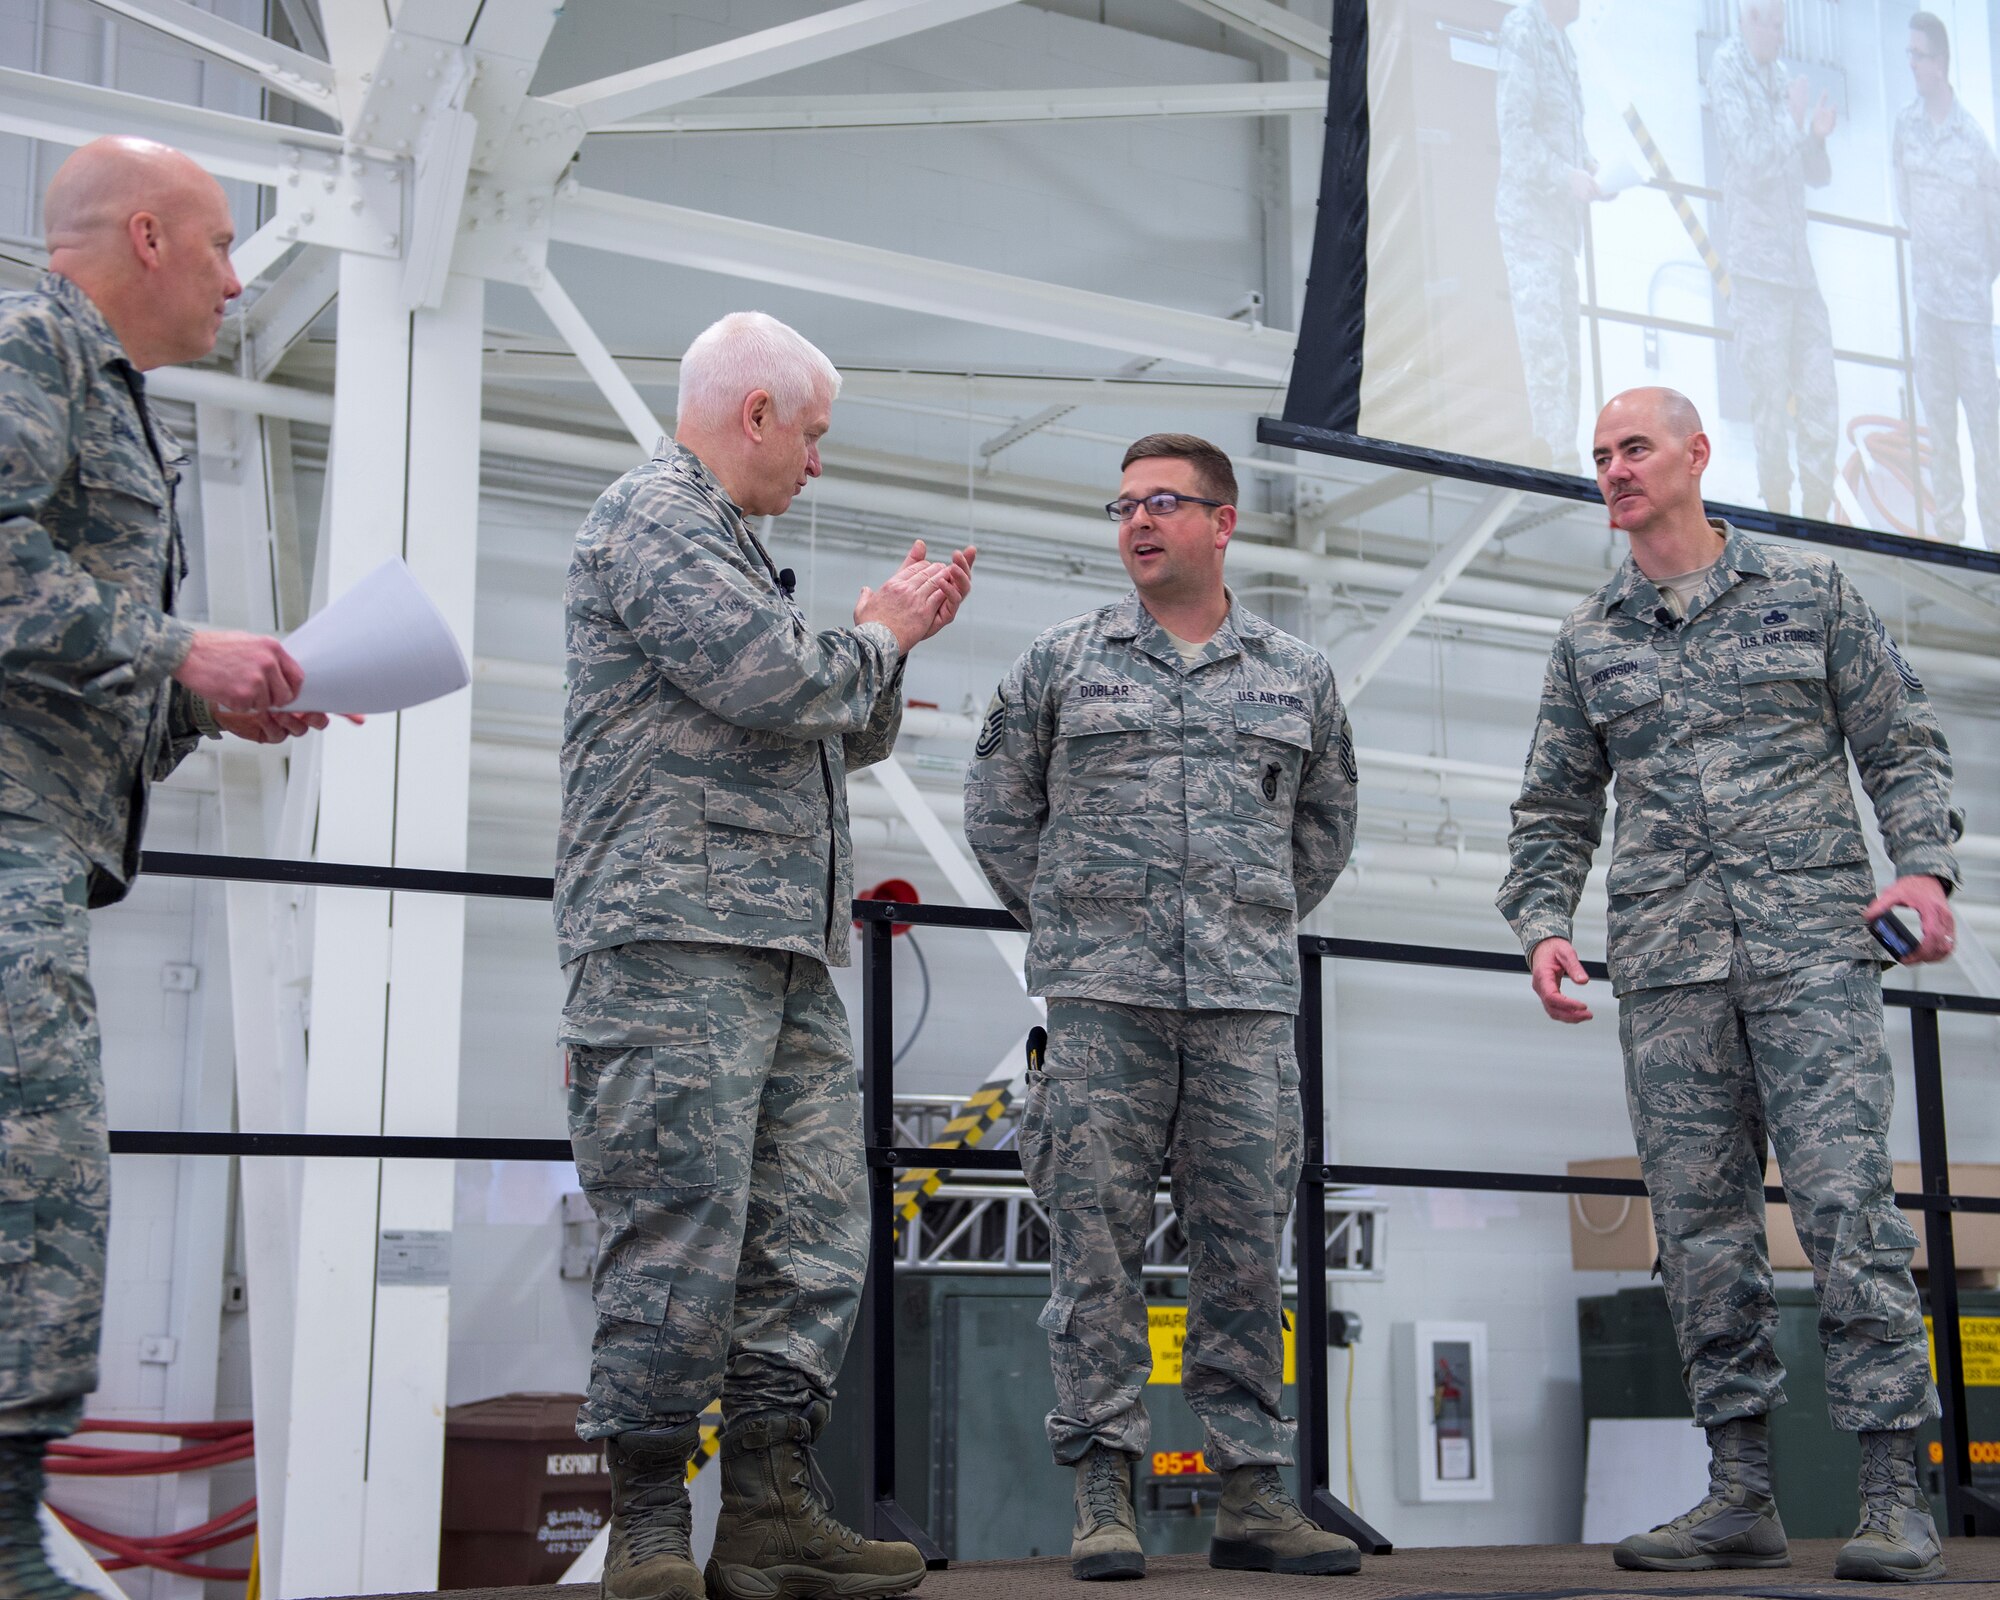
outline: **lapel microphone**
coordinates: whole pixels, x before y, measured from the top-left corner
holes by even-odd
[[[782,596],[788,600],[793,597],[796,587],[796,576],[793,569],[786,567],[778,570],[776,577],[777,584]]]

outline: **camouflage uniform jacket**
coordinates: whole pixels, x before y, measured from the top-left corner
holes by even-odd
[[[1590,156],[1584,140],[1582,92],[1574,52],[1565,33],[1549,20],[1539,0],[1529,0],[1511,11],[1500,27],[1497,108],[1501,160],[1495,215],[1503,231],[1519,231],[1574,250],[1579,247],[1586,205],[1570,189],[1572,171],[1587,170]]]
[[[554,917],[564,964],[591,950],[637,941],[693,941],[792,951],[842,966],[848,959],[852,870],[845,774],[885,757],[901,724],[901,661],[894,632],[879,622],[815,633],[780,587],[770,557],[712,475],[690,451],[672,442],[605,491],[578,532],[566,592],[568,696],[560,764],[562,802]]]
[[[1741,37],[1731,37],[1718,46],[1712,57],[1707,87],[1724,169],[1722,186],[1727,228],[1727,266],[1732,276],[1793,288],[1816,288],[1816,279],[1808,246],[1805,189],[1830,183],[1831,169],[1825,142],[1793,122],[1788,101],[1788,84],[1776,62],[1759,66]]]
[[[1031,993],[1167,1008],[1296,1011],[1299,991],[1296,922],[1328,893],[1351,850],[1356,818],[1356,775],[1350,727],[1324,656],[1235,604],[1191,667],[1135,594],[1045,632],[1005,675],[982,727],[966,786],[965,834],[1002,903],[1031,931],[1026,973]]]
[[[170,615],[187,569],[173,499],[184,451],[145,404],[143,381],[100,312],[80,288],[53,272],[34,290],[0,294],[0,811],[52,824],[76,844],[92,865],[91,904],[116,901],[137,869],[149,781],[165,776],[213,724],[196,698],[170,681],[193,641],[194,628]]]
[[[1827,557],[1758,543],[1722,523],[1726,545],[1682,625],[1670,626],[1660,593],[1629,558],[1608,584],[1566,618],[1554,646],[1509,842],[1511,866],[1497,901],[1527,952],[1546,937],[1571,937],[1573,913],[1603,828],[1606,786],[1616,776],[1617,828],[1609,879],[1609,960],[1615,992],[1719,980],[1728,976],[1734,928],[1759,974],[1881,954],[1860,918],[1875,889],[1847,775],[1850,748],[1898,874],[1928,873],[1955,887],[1950,753],[1921,683],[1849,580]]]
[[[1933,122],[1919,99],[1899,114],[1892,142],[1897,207],[1910,231],[1914,299],[1919,310],[1936,318],[1989,325],[1992,320],[1992,285],[2000,259],[2000,164],[1982,131],[1955,95],[1950,114],[1942,125]]]

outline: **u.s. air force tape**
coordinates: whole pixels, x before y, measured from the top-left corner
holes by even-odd
[[[1002,694],[997,690],[990,703],[975,745],[975,758],[983,760],[989,758],[998,750],[1001,742],[1006,709]]]

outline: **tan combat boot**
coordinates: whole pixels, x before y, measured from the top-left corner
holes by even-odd
[[[1072,1577],[1085,1581],[1135,1579],[1145,1577],[1145,1559],[1137,1533],[1133,1483],[1136,1457],[1100,1444],[1092,1444],[1075,1464],[1074,1504],[1075,1508],[1071,1553]]]
[[[1357,1544],[1320,1527],[1305,1515],[1290,1493],[1277,1465],[1261,1464],[1232,1468],[1226,1475],[1209,1554],[1211,1568],[1303,1575],[1330,1575],[1355,1573],[1361,1564]]]
[[[606,1456],[612,1480],[612,1513],[601,1587],[602,1600],[705,1600],[703,1581],[690,1556],[691,1511],[687,1487],[687,1467],[699,1440],[699,1421],[691,1419],[664,1429],[628,1431],[606,1440]]]
[[[867,1540],[840,1522],[830,1510],[828,1491],[811,1455],[812,1426],[802,1417],[768,1412],[731,1426],[721,1440],[722,1500],[712,1555],[705,1571],[710,1595],[720,1600],[810,1600],[814,1597],[881,1597],[901,1594],[919,1584],[927,1571],[922,1555],[909,1543]]]
[[[1761,1417],[1733,1419],[1708,1429],[1711,1453],[1709,1494],[1690,1511],[1648,1532],[1628,1537],[1613,1549],[1615,1565],[1632,1570],[1672,1571],[1782,1567],[1790,1565],[1787,1540],[1772,1496],[1767,1425]]]
[[[1917,1479],[1915,1429],[1860,1433],[1862,1520],[1854,1536],[1837,1554],[1834,1569],[1835,1578],[1871,1581],[1919,1581],[1943,1576],[1946,1569],[1939,1536]]]

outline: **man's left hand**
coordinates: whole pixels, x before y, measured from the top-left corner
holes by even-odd
[[[327,726],[328,715],[320,712],[292,713],[280,711],[246,712],[211,709],[216,723],[225,733],[258,744],[275,744]],[[347,718],[358,725],[363,720],[359,715]]]
[[[1927,874],[1912,874],[1898,878],[1871,902],[1862,915],[1865,922],[1894,907],[1902,907],[1916,912],[1920,918],[1922,937],[1918,948],[1900,963],[1912,965],[1936,962],[1952,955],[1955,944],[1955,920],[1941,881]]]

